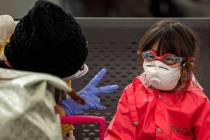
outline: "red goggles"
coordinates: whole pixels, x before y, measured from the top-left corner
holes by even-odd
[[[159,60],[168,65],[173,65],[181,62],[183,59],[182,57],[177,57],[177,56],[173,54],[167,53],[161,56],[157,56],[156,51],[152,50],[149,50],[142,53],[142,55],[143,59],[147,61],[150,61]]]

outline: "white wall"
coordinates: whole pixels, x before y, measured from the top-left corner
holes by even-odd
[[[0,15],[7,14],[8,14],[14,17],[15,18],[20,18],[24,16],[27,12],[33,5],[37,0],[0,0]],[[50,1],[60,5],[60,0],[48,0]]]

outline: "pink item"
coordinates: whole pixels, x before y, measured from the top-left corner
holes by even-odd
[[[100,134],[100,140],[104,140],[105,123],[106,122],[105,119],[106,118],[94,116],[63,116],[65,117],[61,117],[61,124],[74,124],[89,123],[93,123],[97,122],[99,124]]]

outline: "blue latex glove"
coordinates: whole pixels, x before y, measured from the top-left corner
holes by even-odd
[[[99,95],[109,93],[115,92],[119,87],[118,85],[110,85],[96,88],[97,85],[102,79],[105,75],[107,71],[108,70],[104,68],[98,72],[85,88],[78,92],[78,95],[82,97],[86,102],[85,106],[78,103],[71,99],[67,99],[62,101],[61,104],[63,107],[67,115],[74,115],[82,113],[90,109],[96,109],[103,110],[107,108],[101,104],[100,101]]]

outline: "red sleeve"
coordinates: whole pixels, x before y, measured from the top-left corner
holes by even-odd
[[[135,139],[136,128],[133,124],[131,119],[129,110],[128,105],[127,92],[131,92],[133,90],[127,90],[128,88],[132,88],[128,86],[124,91],[118,103],[118,105],[116,113],[111,122],[105,134],[105,140],[130,140]]]
[[[198,140],[210,140],[210,101],[209,103],[208,99],[205,99],[204,103],[200,106],[198,110],[200,110],[196,113],[197,119],[195,125],[195,139]]]

